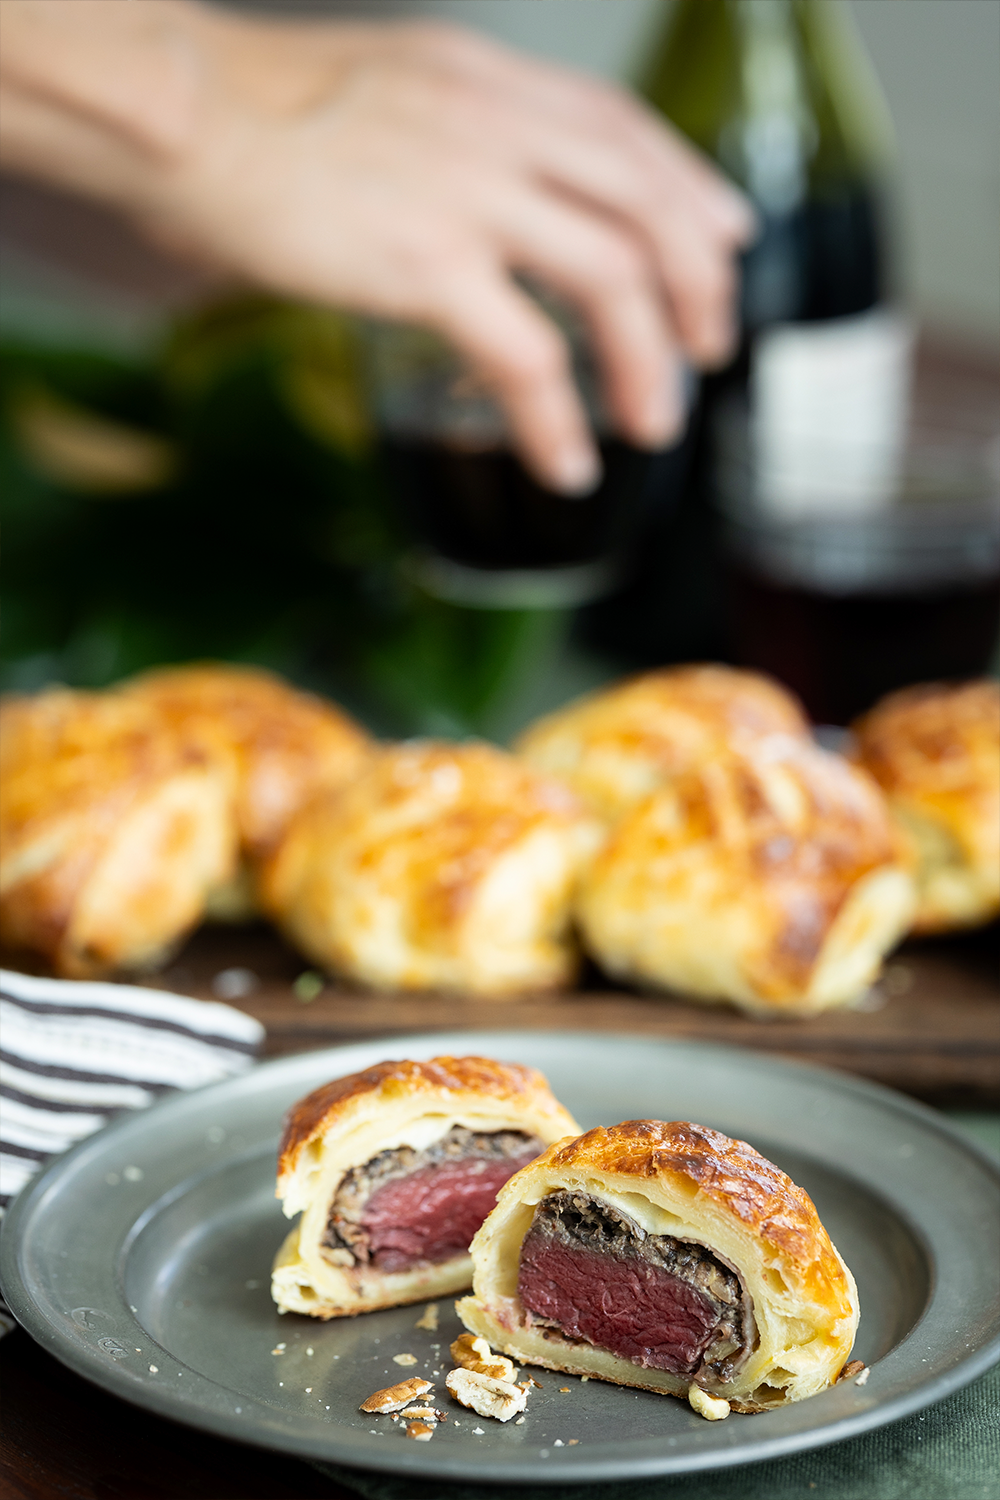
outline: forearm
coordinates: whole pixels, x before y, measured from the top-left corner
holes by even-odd
[[[143,0],[143,4],[106,4],[96,0],[5,0],[0,10],[0,158],[4,166],[89,194],[126,202],[139,188],[144,176],[186,153],[196,135],[207,35],[215,22],[200,7],[183,0]]]
[[[0,7],[0,162],[5,167],[142,212],[154,205],[171,175],[190,165],[214,124],[220,98],[244,95],[276,116],[308,106],[326,88],[337,69],[339,43],[349,55],[358,28],[307,28],[311,46],[303,47],[302,24],[245,20],[189,0],[5,0]]]

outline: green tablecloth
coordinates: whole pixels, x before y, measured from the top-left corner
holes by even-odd
[[[529,1500],[997,1500],[1000,1495],[1000,1365],[969,1386],[931,1408],[888,1427],[831,1446],[780,1460],[713,1472],[639,1481],[563,1486],[505,1486],[416,1480],[323,1465],[317,1467],[367,1500]],[[1000,1115],[951,1112],[951,1119],[1000,1156]]]
[[[978,1381],[925,1412],[888,1427],[836,1445],[786,1459],[727,1470],[652,1480],[569,1486],[492,1486],[399,1478],[323,1466],[324,1471],[368,1500],[521,1500],[997,1500],[1000,1482],[1000,1367],[996,1367]]]

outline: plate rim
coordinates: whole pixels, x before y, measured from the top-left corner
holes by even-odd
[[[483,1462],[422,1450],[379,1453],[378,1460],[318,1453],[309,1440],[291,1432],[258,1433],[252,1424],[232,1413],[190,1406],[174,1387],[136,1380],[134,1372],[63,1336],[28,1291],[20,1272],[21,1226],[51,1185],[74,1170],[75,1161],[98,1144],[128,1133],[153,1112],[216,1093],[238,1092],[249,1080],[352,1053],[418,1047],[437,1049],[518,1046],[522,1040],[552,1043],[644,1042],[743,1063],[757,1061],[822,1082],[836,1092],[858,1095],[897,1114],[910,1117],[943,1138],[1000,1181],[1000,1164],[992,1152],[939,1112],[891,1087],[854,1075],[771,1052],[693,1038],[639,1038],[625,1033],[594,1030],[542,1030],[505,1028],[496,1030],[408,1032],[358,1040],[266,1060],[246,1073],[193,1090],[176,1092],[146,1109],[125,1115],[45,1164],[14,1199],[0,1225],[0,1284],[9,1307],[28,1334],[74,1372],[132,1405],[218,1437],[316,1462],[357,1469],[455,1481],[471,1478],[490,1485],[527,1482],[550,1485],[711,1471],[812,1451],[887,1426],[947,1398],[1000,1362],[1000,1330],[945,1370],[929,1376],[906,1391],[812,1431],[777,1434],[746,1448],[638,1455],[623,1465],[620,1459],[551,1454],[554,1463],[541,1463],[537,1454],[525,1454],[485,1473]],[[119,1284],[120,1311],[134,1317]],[[933,1287],[929,1303],[907,1337],[918,1327],[933,1304]],[[212,1377],[198,1374],[198,1379],[223,1390]]]

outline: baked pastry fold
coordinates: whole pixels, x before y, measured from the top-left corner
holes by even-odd
[[[814,1395],[837,1380],[850,1354],[860,1316],[856,1286],[806,1194],[748,1144],[689,1122],[630,1121],[556,1144],[509,1180],[472,1244],[474,1291],[456,1305],[465,1326],[515,1361],[684,1397],[693,1385],[740,1411],[755,1412]]]
[[[761,674],[719,665],[698,664],[651,671],[593,692],[536,721],[516,740],[515,753],[540,771],[564,780],[596,815],[612,822],[674,777],[701,766],[720,753],[766,735],[783,734],[807,740],[810,728],[798,701],[778,683]]]
[[[233,766],[224,748],[206,739],[196,745],[162,721],[148,705],[114,695],[58,689],[4,701],[0,737],[0,935],[8,948],[30,951],[67,977],[87,978],[118,969],[151,967],[164,959],[201,917],[210,892],[232,878],[237,858],[237,832],[232,810]]]
[[[296,812],[317,793],[346,786],[372,752],[373,744],[366,732],[333,703],[294,688],[275,675],[260,668],[222,663],[205,662],[154,669],[120,684],[116,692],[150,706],[172,732],[194,746],[222,747],[233,763],[233,805],[243,861],[233,881],[211,893],[209,915],[222,920],[247,917],[257,910],[256,866],[274,849]]]
[[[920,933],[942,932],[989,922],[1000,913],[1000,683],[990,679],[959,684],[939,683],[910,688],[887,696],[853,726],[857,759],[883,788],[892,814],[913,849],[918,900],[913,926]]]
[[[263,873],[261,892],[267,909],[299,949],[330,971],[381,989],[435,989],[499,995],[557,987],[572,980],[580,960],[571,925],[571,905],[581,871],[601,833],[570,791],[487,744],[413,741],[381,750],[342,792],[317,798],[299,813]]]
[[[577,909],[586,948],[611,975],[708,1001],[728,1000],[755,1015],[810,1013],[859,1001],[877,976],[883,957],[907,931],[915,896],[901,845],[877,786],[849,762],[806,741],[775,735],[746,744],[678,777],[630,811],[615,826],[584,877]]]
[[[272,1272],[272,1295],[279,1308],[327,1319],[454,1293],[472,1282],[468,1242],[494,1204],[496,1191],[510,1175],[554,1141],[579,1130],[535,1069],[476,1057],[439,1057],[426,1062],[388,1061],[321,1087],[295,1105],[288,1115],[280,1148],[277,1192],[287,1216],[303,1215],[280,1249]]]

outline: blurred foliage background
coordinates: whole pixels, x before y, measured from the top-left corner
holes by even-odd
[[[524,716],[566,634],[562,611],[467,609],[431,598],[406,575],[407,535],[383,472],[369,416],[360,330],[344,317],[259,297],[242,297],[212,304],[177,320],[145,358],[7,337],[0,345],[0,491],[5,540],[5,625],[0,646],[0,682],[4,690],[31,691],[53,682],[97,688],[155,663],[210,658],[259,663],[341,700],[382,733],[508,734]]]

